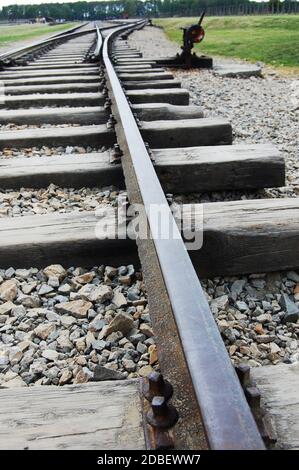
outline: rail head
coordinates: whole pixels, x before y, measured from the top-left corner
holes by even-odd
[[[168,204],[128,101],[109,57],[110,48],[115,37],[128,29],[132,28],[132,25],[118,27],[103,40],[102,56],[106,74],[108,91],[116,123],[115,129],[121,149],[124,154],[123,163],[128,191],[132,188],[131,199],[141,201],[151,234],[158,263],[157,271],[161,271],[165,288],[166,301],[170,306],[175,322],[183,355],[192,381],[192,386],[200,412],[209,447],[213,449],[223,450],[228,449],[251,450],[264,449],[264,445],[238,379],[215,322],[199,280],[175,222],[172,224],[173,236],[169,239],[164,239],[158,235],[156,219],[153,215],[152,206],[157,205],[166,219],[171,220],[173,216]],[[129,179],[125,174],[131,171]]]

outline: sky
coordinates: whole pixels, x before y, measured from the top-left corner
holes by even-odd
[[[79,0],[0,0],[0,7],[6,6],[8,5],[17,4],[21,5],[26,4],[35,4],[52,3],[56,3],[75,2]],[[87,1],[93,1],[91,0],[84,0]],[[260,0],[255,0],[258,1]]]
[[[79,0],[0,0],[0,7],[1,7],[14,4],[24,5],[25,4],[34,4],[53,3],[64,3],[75,2]],[[87,1],[93,1],[91,0],[84,0]]]

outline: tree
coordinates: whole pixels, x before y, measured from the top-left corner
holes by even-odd
[[[130,17],[132,17],[136,16],[137,12],[137,1],[133,0],[125,0],[121,3],[123,3],[124,12]]]

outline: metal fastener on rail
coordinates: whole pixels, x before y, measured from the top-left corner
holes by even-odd
[[[250,367],[246,364],[239,364],[239,365],[235,367],[235,369],[241,384],[243,388],[244,388],[250,385]]]
[[[173,394],[173,389],[171,385],[168,381],[164,379],[161,373],[155,371],[150,373],[144,381],[142,389],[144,397],[151,402],[154,396],[163,396],[167,400],[169,400]]]
[[[169,404],[166,398],[161,396],[156,396],[152,398],[151,408],[147,414],[147,420],[150,425],[156,428],[161,429],[169,429],[173,427],[179,419],[177,411],[173,405]]]

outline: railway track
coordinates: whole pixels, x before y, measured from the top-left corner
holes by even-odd
[[[51,422],[34,429],[29,412],[24,426],[18,426],[19,410],[9,418],[16,432],[13,440],[0,429],[0,446],[14,448],[102,448],[263,449],[264,444],[249,404],[256,399],[256,389],[249,386],[247,369],[234,370],[200,283],[198,276],[264,272],[298,267],[299,209],[297,199],[251,200],[176,207],[187,230],[180,233],[166,195],[173,192],[186,194],[198,191],[247,190],[284,185],[285,163],[273,145],[232,145],[232,127],[226,120],[205,118],[202,108],[189,105],[189,94],[171,74],[129,46],[126,40],[128,34],[146,23],[141,21],[107,28],[90,28],[43,42],[28,51],[18,51],[15,63],[4,64],[0,76],[6,92],[0,105],[0,187],[7,196],[21,188],[31,188],[31,198],[50,185],[74,189],[70,207],[55,205],[49,211],[29,208],[27,217],[21,217],[27,205],[23,199],[14,217],[2,217],[0,231],[0,266],[5,288],[1,290],[0,316],[3,324],[0,333],[5,334],[0,365],[4,384],[1,394],[9,402],[6,388],[11,380],[20,385],[44,385],[13,390],[20,405],[27,392],[27,407],[39,416],[47,398],[61,411],[67,402],[67,418],[90,400],[89,416],[80,439],[75,431],[82,423],[71,423],[72,433],[65,431],[55,440],[57,413]],[[137,242],[126,235],[128,220],[124,220],[115,237],[117,211],[126,207],[127,202],[118,190],[127,190],[130,204],[137,205],[145,233],[138,233]],[[75,202],[80,188],[101,188],[112,185],[117,189],[114,203],[103,190],[100,213],[85,209]],[[79,319],[81,330],[55,349],[47,340],[62,321],[62,317]],[[41,368],[20,378],[17,372],[22,371],[23,354],[33,343],[35,356],[42,357]],[[40,281],[47,302],[32,304],[22,286],[34,265],[32,291]],[[124,378],[112,364],[123,363],[120,342],[123,349],[134,351],[125,363],[126,377],[131,380],[109,382],[103,379]],[[79,351],[81,359],[75,371],[65,362],[54,378],[48,372],[69,354],[76,359]],[[122,438],[104,435],[109,420]],[[105,416],[98,415],[96,400],[102,400],[108,410]],[[9,337],[13,323],[21,325],[19,339]],[[140,261],[147,291],[146,298],[141,274],[131,267]],[[28,312],[34,320],[34,335],[26,326]],[[111,313],[103,315],[101,304],[107,307],[115,302]],[[67,271],[61,267],[78,266],[91,269]],[[159,360],[148,364],[157,346]],[[265,424],[259,414],[257,422],[265,435]],[[127,409],[131,403],[135,418],[130,421]],[[107,336],[120,331],[122,335],[107,341]],[[10,348],[21,358],[9,359]],[[114,424],[111,416],[122,420],[122,426]],[[95,428],[94,420],[100,420],[103,429]],[[188,238],[189,255],[181,235]],[[52,315],[41,311],[41,307],[52,310]],[[147,298],[149,305],[151,328],[146,307]],[[54,391],[50,384],[65,386]],[[103,348],[108,355],[101,363]],[[145,438],[141,435],[140,415]],[[118,322],[119,330],[110,327]],[[115,281],[121,279],[122,289]],[[90,266],[105,266],[102,270]]]

